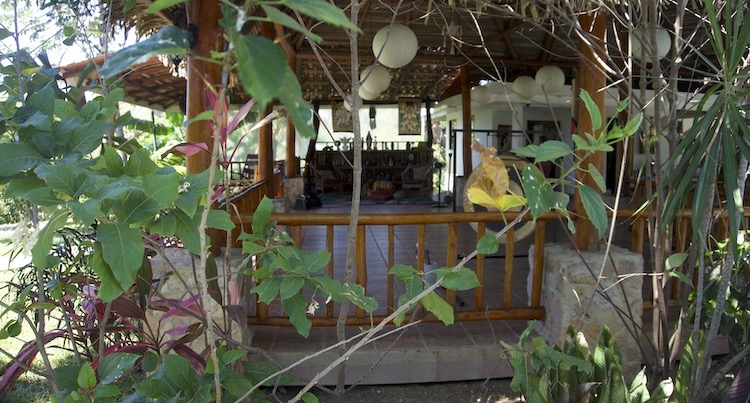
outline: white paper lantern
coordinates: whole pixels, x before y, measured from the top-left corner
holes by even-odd
[[[662,59],[667,56],[671,48],[671,37],[667,29],[659,27],[655,29],[654,33],[656,42],[656,55],[658,59]],[[630,33],[629,37],[629,41],[633,57],[638,58],[642,57],[643,45],[648,39],[649,32],[638,30]]]
[[[547,94],[552,94],[557,92],[563,88],[565,83],[565,76],[563,71],[557,66],[550,65],[542,67],[538,70],[535,77],[535,81],[543,90]]]
[[[395,24],[389,30],[389,26],[383,27],[375,34],[372,44],[373,52],[375,56],[382,65],[392,68],[398,68],[404,66],[413,60],[418,50],[418,41],[416,36],[412,30],[405,25]]]
[[[471,100],[479,103],[483,104],[489,101],[491,95],[491,91],[488,87],[484,86],[477,86],[471,89]]]
[[[513,82],[512,89],[515,92],[525,99],[532,99],[536,95],[538,88],[535,79],[529,76],[520,76]]]
[[[358,92],[360,99],[367,100],[373,100],[380,96],[380,93],[371,93],[363,88],[364,87],[360,87],[358,91]]]
[[[369,66],[362,71],[360,75],[361,87],[371,94],[380,93],[386,90],[390,84],[391,79],[389,71],[383,66],[377,64],[373,66]]]
[[[353,105],[352,99],[352,95],[348,95],[346,99],[344,101],[344,107],[347,111],[351,112],[352,110],[352,103]],[[361,108],[363,103],[361,97],[357,97],[357,104],[359,108]]]

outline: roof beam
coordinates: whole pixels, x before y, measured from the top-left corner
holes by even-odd
[[[467,57],[462,55],[428,54],[417,54],[411,63],[420,63],[427,64],[431,63],[443,65],[444,64],[452,65],[457,67],[468,62]],[[546,65],[542,62],[533,60],[520,60],[500,57],[492,59],[498,64],[503,64],[508,66],[529,67],[540,67]],[[351,58],[350,53],[341,52],[336,53],[327,53],[325,56],[332,60],[339,62],[349,62]],[[305,51],[297,54],[298,60],[310,60],[317,61],[315,54],[311,52]],[[561,67],[567,67],[571,68],[577,66],[577,61],[560,61],[554,63]],[[369,63],[373,61],[374,56],[360,54],[359,61]]]

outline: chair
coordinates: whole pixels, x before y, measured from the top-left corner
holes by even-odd
[[[332,189],[340,194],[343,189],[343,175],[334,165],[322,165],[320,166],[311,166],[313,172],[317,191],[324,193],[326,188]]]
[[[416,190],[420,191],[424,190],[428,190],[432,188],[432,182],[431,178],[432,168],[432,164],[426,165],[409,165],[401,174],[401,185],[403,190]]]
[[[243,169],[241,175],[242,179],[246,179],[255,180],[255,173],[258,162],[258,154],[247,154]]]

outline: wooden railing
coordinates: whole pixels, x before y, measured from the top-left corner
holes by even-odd
[[[447,236],[444,243],[446,260],[444,267],[452,267],[458,263],[459,223],[478,223],[475,243],[485,234],[487,222],[502,222],[503,218],[499,213],[480,212],[476,213],[418,214],[365,214],[359,216],[356,244],[356,283],[363,286],[367,292],[369,270],[367,266],[367,227],[382,226],[387,228],[387,250],[386,267],[378,267],[377,270],[386,270],[397,263],[409,264],[414,262],[397,262],[395,256],[396,232],[402,226],[417,226],[416,269],[423,273],[425,264],[426,236],[428,228],[435,225],[447,226]],[[488,266],[485,256],[479,254],[474,263],[474,269],[481,285],[474,290],[473,306],[467,303],[462,307],[456,306],[456,293],[447,291],[444,299],[457,308],[455,314],[456,320],[465,321],[511,319],[542,319],[545,312],[541,304],[542,272],[544,261],[544,245],[546,221],[558,219],[558,214],[545,214],[536,221],[535,244],[532,272],[531,293],[528,304],[522,305],[514,304],[512,297],[514,273],[514,257],[515,243],[512,228],[507,234],[502,279],[502,299],[493,302],[494,307],[488,307],[485,291],[487,287],[500,285],[489,285],[485,276]],[[304,227],[325,227],[325,249],[334,254],[334,227],[344,227],[344,231],[349,224],[349,214],[281,214],[271,216],[273,220],[286,227],[299,248]],[[387,275],[386,310],[380,314],[369,316],[357,308],[347,321],[348,325],[365,325],[382,320],[395,309],[397,298],[393,276]],[[248,319],[252,323],[270,325],[288,325],[289,321],[280,311],[278,315],[269,314],[269,306],[257,302],[255,316]],[[314,325],[335,325],[334,304],[330,302],[322,313],[310,318]],[[333,258],[325,270],[329,276],[335,276]],[[245,215],[239,220],[248,229],[251,223],[251,217]],[[437,319],[421,312],[417,313],[423,320],[432,321]],[[505,219],[514,220],[518,213],[506,213]],[[528,215],[525,220],[532,219]]]

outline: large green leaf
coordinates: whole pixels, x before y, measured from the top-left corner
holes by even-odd
[[[344,28],[361,32],[361,30],[349,20],[344,12],[333,4],[323,0],[282,0],[281,3],[292,9],[326,23]]]
[[[196,215],[192,218],[188,216],[183,212],[179,210],[175,210],[171,212],[176,217],[176,224],[175,233],[180,239],[185,247],[191,252],[196,254],[200,254],[200,234],[198,230],[200,223],[200,215]]]
[[[94,252],[91,258],[91,269],[98,275],[100,282],[100,286],[98,292],[98,297],[106,303],[112,301],[118,297],[124,292],[124,288],[120,285],[111,268],[104,260],[100,243],[96,242],[94,245]]]
[[[186,392],[194,390],[197,384],[197,378],[195,372],[186,358],[176,354],[166,354],[162,356],[162,366],[164,373],[169,380],[181,390]]]
[[[473,270],[464,267],[456,271],[450,271],[444,275],[442,284],[445,288],[456,291],[460,291],[472,289],[481,286],[478,278]]]
[[[167,237],[171,236],[175,234],[177,222],[174,214],[161,214],[149,227],[150,233],[158,234],[162,236]]]
[[[284,311],[288,314],[290,321],[300,335],[306,338],[308,337],[312,324],[306,315],[306,300],[299,294],[297,294],[291,298],[283,299],[281,300]]]
[[[47,160],[38,151],[28,144],[24,143],[4,143],[0,145],[0,160],[3,164],[0,164],[0,177],[11,177],[25,170],[33,168]]]
[[[58,192],[62,193],[71,197],[78,196],[86,189],[83,186],[87,178],[85,171],[81,168],[74,164],[62,164],[58,165],[42,164],[33,169],[38,177],[44,180],[49,187]]]
[[[602,126],[602,118],[601,113],[598,106],[593,100],[590,95],[585,89],[581,89],[580,96],[586,108],[591,120],[592,124],[592,129],[595,131],[599,130]]]
[[[88,154],[100,147],[107,132],[111,131],[115,128],[112,123],[98,120],[73,125],[69,125],[63,133],[69,136],[65,145],[65,152],[69,155],[83,156]]]
[[[97,240],[102,244],[102,255],[104,260],[110,267],[120,286],[124,289],[129,288],[133,283],[136,275],[141,265],[144,254],[144,246],[139,229],[131,228],[123,224],[117,223],[111,224],[102,224],[97,227]]]
[[[396,264],[389,270],[389,274],[393,276],[400,281],[405,282],[413,279],[420,274],[411,266],[402,264]]]
[[[238,70],[238,75],[245,89],[253,96],[260,108],[262,108],[279,94],[285,78],[284,72],[289,69],[287,57],[284,51],[270,39],[264,37],[244,35],[237,33],[232,34],[230,29],[230,36],[235,47],[235,53],[238,64],[243,67]]]
[[[114,212],[121,223],[128,224],[138,223],[152,218],[161,210],[161,206],[141,189],[135,188],[130,191],[124,199],[117,200],[113,207]]]
[[[588,168],[588,172],[602,193],[606,191],[606,185],[605,181],[603,177],[595,165],[589,163]]]
[[[275,23],[279,24],[296,31],[303,33],[305,37],[310,39],[317,43],[322,42],[322,38],[307,29],[287,14],[278,10],[277,8],[262,4],[261,6],[266,15],[266,17]]]
[[[101,214],[101,200],[95,199],[89,199],[82,203],[74,201],[72,201],[68,204],[74,216],[85,225],[87,226],[93,223],[97,217]]]
[[[291,298],[298,295],[305,282],[302,277],[288,275],[284,276],[280,286],[279,293],[282,300]]]
[[[572,151],[569,145],[563,142],[556,140],[549,140],[544,142],[538,147],[535,158],[535,162],[553,161],[559,158],[568,156],[572,154]]]
[[[320,272],[330,261],[331,253],[324,250],[320,250],[312,253],[308,253],[303,251],[299,251],[301,260],[300,264],[293,267],[293,272],[311,275]]]
[[[140,41],[115,53],[104,64],[98,73],[103,77],[109,78],[123,71],[134,64],[144,62],[151,56],[159,54],[169,54],[182,55],[187,53],[189,46],[186,32],[174,25],[167,25],[159,30],[152,36],[145,40]]]
[[[287,66],[285,70],[284,78],[280,93],[277,95],[286,108],[288,116],[290,117],[296,129],[301,136],[308,138],[313,138],[316,134],[312,126],[312,109],[302,96],[301,89],[295,73]]]
[[[124,167],[124,173],[130,176],[137,177],[143,177],[154,172],[158,167],[151,159],[149,152],[145,149],[140,149],[131,155]]]
[[[156,202],[160,209],[165,208],[173,203],[178,198],[178,187],[180,182],[180,178],[179,174],[175,172],[165,175],[154,172],[146,175],[143,180],[143,187],[147,195]]]
[[[96,375],[90,363],[85,363],[81,368],[78,375],[77,380],[78,385],[82,388],[86,389],[90,389],[96,386]]]
[[[55,380],[60,388],[70,391],[79,389],[79,386],[77,382],[77,377],[80,370],[80,366],[74,365],[67,366],[62,366],[54,368],[53,372]]]
[[[270,215],[273,211],[273,203],[265,196],[262,201],[261,201],[253,214],[252,230],[255,235],[262,236],[269,236],[271,227]]]
[[[477,251],[482,254],[487,255],[493,254],[497,252],[499,248],[499,242],[495,235],[491,233],[486,233],[479,241],[477,245]]]
[[[106,385],[115,382],[126,373],[132,370],[135,364],[140,358],[140,356],[136,354],[126,353],[113,353],[102,358],[97,369],[102,385]]]
[[[193,216],[197,210],[198,204],[198,200],[205,196],[209,182],[209,171],[208,170],[197,174],[192,173],[187,175],[182,183],[188,184],[186,191],[180,193],[175,203],[175,205],[188,215]]]
[[[258,301],[264,303],[269,304],[279,293],[280,287],[284,277],[277,276],[265,280],[251,289],[251,293],[255,293],[258,294]]]
[[[449,325],[454,323],[454,316],[453,307],[444,300],[433,291],[423,297],[421,301],[425,308],[445,324]]]
[[[560,207],[561,200],[559,200],[559,195],[554,192],[541,171],[535,165],[529,164],[523,170],[521,180],[524,192],[527,199],[529,208],[532,215],[535,219],[540,215],[549,211],[553,208]]]
[[[357,306],[363,309],[368,312],[374,312],[378,305],[377,300],[371,297],[366,296],[364,288],[358,284],[344,284],[343,287],[344,291],[344,295]]]
[[[105,145],[104,152],[102,157],[105,163],[106,171],[107,175],[116,178],[122,175],[123,169],[123,162],[122,158],[114,148],[108,145]]]
[[[594,189],[585,185],[579,185],[578,189],[580,197],[588,218],[597,230],[600,238],[605,234],[608,226],[608,220],[604,202],[602,199],[600,194]]]
[[[229,231],[233,229],[235,225],[232,221],[228,213],[224,210],[215,210],[213,209],[208,211],[208,215],[206,225],[206,227],[220,229],[225,231]]]
[[[35,175],[21,174],[10,181],[5,189],[4,196],[10,198],[17,198],[26,200],[41,206],[49,206],[61,204],[63,202],[56,197],[54,192],[48,187],[44,181],[40,179]]]
[[[68,217],[68,213],[59,209],[48,222],[46,226],[39,232],[38,238],[32,249],[32,261],[34,265],[40,268],[48,268],[48,257],[54,241],[54,237],[57,231],[66,225]]]

